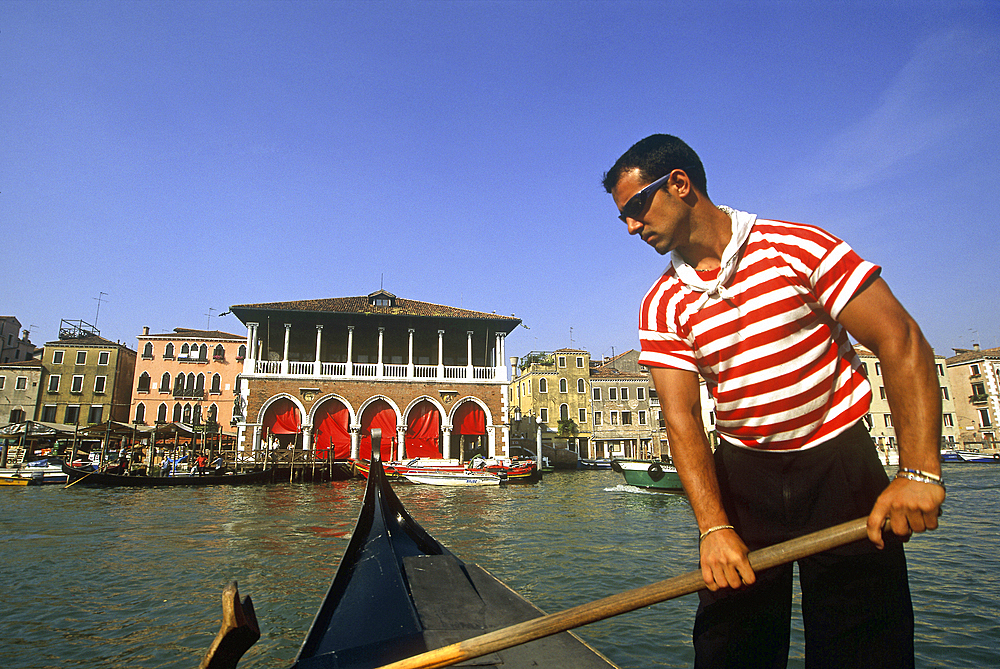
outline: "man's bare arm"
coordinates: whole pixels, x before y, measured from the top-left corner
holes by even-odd
[[[702,422],[698,374],[679,370],[652,367],[651,374],[663,411],[672,456],[695,515],[700,533],[712,528],[731,524],[723,506],[712,453]],[[700,544],[700,564],[707,587],[713,591],[723,587],[737,587],[755,582],[755,576],[747,558],[748,549],[734,530],[719,530],[711,532]]]
[[[898,441],[900,467],[914,469],[940,476],[941,398],[933,352],[916,323],[892,294],[884,280],[878,278],[854,297],[842,311],[839,320],[857,341],[871,350],[880,360],[884,385]],[[945,496],[943,486],[895,478],[876,502],[868,519],[868,537],[879,547],[883,546],[881,531],[884,520],[889,517],[893,533],[901,535],[937,528],[940,506]]]

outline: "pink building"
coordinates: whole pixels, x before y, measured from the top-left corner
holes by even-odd
[[[232,427],[234,390],[246,356],[246,337],[223,332],[177,328],[171,333],[151,334],[146,326],[138,340],[131,408],[131,417],[134,422],[147,425],[170,423],[181,423],[196,429],[218,427],[223,433],[236,434]]]

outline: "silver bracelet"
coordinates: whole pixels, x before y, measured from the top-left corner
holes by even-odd
[[[927,472],[922,470],[907,468],[900,467],[899,472],[904,472],[928,478],[935,480],[939,482],[943,482],[942,476]]]
[[[732,530],[736,529],[731,525],[719,525],[707,529],[707,530],[701,533],[699,540],[699,544],[710,534],[716,531],[728,529]]]
[[[895,478],[899,479],[900,478],[907,479],[912,481],[931,484],[939,486],[945,489],[943,482],[938,478],[933,478],[929,476],[925,476],[918,474],[911,473],[906,471],[901,470],[896,474]]]

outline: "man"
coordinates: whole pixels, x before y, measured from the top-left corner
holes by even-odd
[[[747,557],[749,551],[866,515],[869,539],[799,561],[807,667],[913,667],[913,621],[902,545],[881,534],[885,519],[898,537],[935,528],[945,493],[940,477],[940,393],[932,351],[915,323],[895,298],[874,265],[864,261],[842,241],[816,227],[763,219],[710,202],[702,160],[683,141],[668,135],[654,135],[638,142],[605,174],[604,187],[613,197],[630,234],[637,235],[672,262],[643,299],[640,324],[641,362],[649,366],[662,406],[671,451],[701,533],[700,566],[708,591],[702,591],[694,632],[696,667],[782,667],[787,663],[792,581],[792,565],[754,574]],[[847,333],[879,356],[899,446],[900,472],[890,484],[862,421],[870,404],[870,386]],[[721,440],[713,454],[701,422],[699,373],[716,400],[716,427]]]

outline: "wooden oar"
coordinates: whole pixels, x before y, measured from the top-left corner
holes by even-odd
[[[237,581],[231,581],[222,593],[223,615],[221,627],[209,649],[199,665],[199,669],[235,669],[240,658],[261,636],[252,601],[249,595],[240,602]]]
[[[379,669],[430,669],[446,666],[532,641],[698,591],[706,587],[700,569],[683,575],[624,592],[559,612],[520,623],[386,665]],[[853,542],[867,537],[866,518],[861,518],[749,553],[749,560],[755,571],[767,569]]]
[[[65,489],[81,481],[97,471],[98,470],[94,470],[64,486],[64,490]]]

